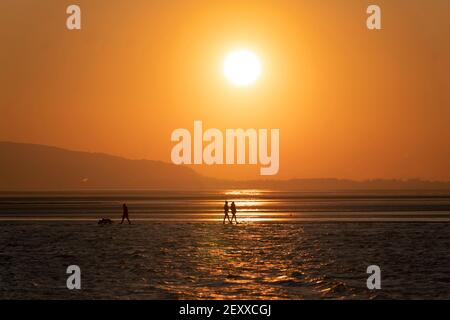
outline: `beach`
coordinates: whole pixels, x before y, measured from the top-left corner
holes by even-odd
[[[127,193],[118,195],[113,192],[114,201],[128,199],[132,224],[119,225],[120,209],[108,214],[108,208],[98,213],[90,213],[91,208],[103,207],[98,194],[88,196],[93,203],[76,195],[51,195],[52,202],[41,195],[27,198],[21,195],[14,205],[16,213],[11,213],[13,200],[11,194],[4,196],[1,206],[0,237],[0,299],[418,299],[450,299],[450,257],[447,252],[450,245],[450,225],[442,218],[446,213],[443,195],[434,200],[419,198],[422,207],[429,206],[441,215],[421,221],[408,220],[406,212],[402,210],[403,218],[389,221],[379,218],[373,218],[374,212],[345,212],[349,214],[365,215],[365,219],[354,221],[338,218],[331,213],[318,212],[328,219],[289,220],[290,213],[282,212],[283,220],[270,220],[270,217],[279,217],[280,212],[265,211],[266,215],[251,210],[246,216],[244,201],[248,201],[247,207],[261,207],[251,201],[262,201],[260,195],[234,195],[237,202],[239,225],[222,225],[220,207],[209,214],[214,215],[203,221],[211,206],[204,204],[203,211],[196,207],[200,202],[216,200],[203,195],[177,195],[177,199],[167,200],[160,194],[146,192],[146,210],[139,211],[138,201]],[[366,268],[372,264],[381,267],[382,290],[368,290]],[[66,285],[68,265],[78,265],[81,270],[81,290],[68,290]],[[312,200],[309,194],[309,201],[299,196],[289,201],[309,203],[316,202],[316,206],[321,206],[330,201],[337,202],[336,197]],[[346,195],[340,206],[345,209],[354,202],[361,204],[361,196],[350,198]],[[113,217],[113,225],[100,226],[95,219],[100,217]],[[197,219],[182,219],[178,217],[193,211],[198,212]],[[162,202],[178,209],[162,214]],[[398,198],[391,203],[415,201]],[[428,214],[425,209],[420,212],[421,219]],[[149,210],[149,206],[158,206],[160,210]],[[170,218],[157,220],[158,214]],[[377,213],[389,217],[386,211]],[[36,211],[24,210],[28,206]]]

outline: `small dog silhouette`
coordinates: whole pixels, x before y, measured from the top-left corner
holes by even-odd
[[[97,224],[102,225],[108,225],[113,223],[114,222],[110,219],[103,218],[97,222],[99,223]]]

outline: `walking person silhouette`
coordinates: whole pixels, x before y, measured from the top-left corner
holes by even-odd
[[[123,207],[123,211],[122,220],[120,224],[122,224],[124,221],[124,219],[127,219],[128,223],[131,224],[131,222],[129,218],[128,209],[127,205],[124,202]]]
[[[232,211],[231,223],[233,222],[233,218],[235,219],[236,223],[237,224],[238,224],[236,216],[237,209],[236,208],[235,202],[233,201],[231,205],[231,213]]]
[[[228,214],[229,210],[228,201],[225,201],[224,210],[224,215],[223,224],[225,224],[225,219],[228,219],[229,222],[232,223],[232,221],[230,221],[230,218]]]

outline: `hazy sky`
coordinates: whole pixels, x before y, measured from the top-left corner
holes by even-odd
[[[46,144],[79,150],[102,152],[128,157],[170,161],[172,130],[184,127],[192,130],[193,120],[202,120],[205,128],[280,128],[280,171],[277,178],[296,178],[330,177],[360,179],[373,178],[405,178],[450,179],[450,18],[450,0],[429,0],[366,1],[358,0],[258,1],[122,0],[70,1],[0,0],[0,140]],[[221,67],[227,53],[238,47],[250,48],[263,60],[263,77],[252,86],[244,89],[234,87],[224,79]],[[195,168],[204,174],[232,178],[259,177],[259,165],[250,167],[219,167]],[[369,31],[366,27],[366,9],[369,4],[379,4],[382,10],[382,31]],[[79,3],[82,11],[82,31],[66,30],[66,6]]]

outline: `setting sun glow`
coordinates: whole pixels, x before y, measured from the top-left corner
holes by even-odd
[[[261,62],[259,58],[256,54],[251,51],[247,50],[237,50],[230,53],[226,58],[224,64],[224,73],[226,78],[234,85],[243,87],[248,86],[256,81],[260,76],[262,72],[262,67]]]

